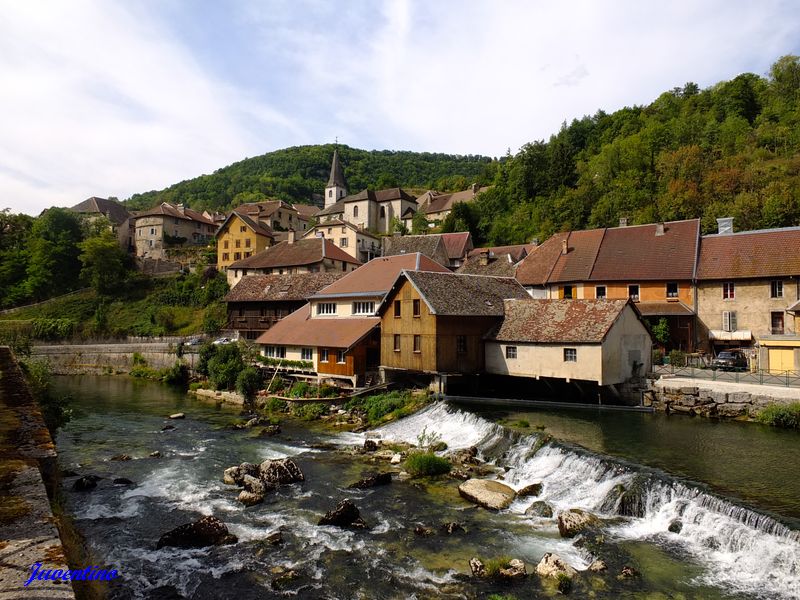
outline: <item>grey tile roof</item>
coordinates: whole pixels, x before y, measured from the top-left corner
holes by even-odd
[[[440,315],[463,316],[503,316],[503,300],[515,298],[529,298],[528,294],[516,280],[507,278],[414,271],[403,271],[401,277],[407,278],[420,294],[433,314]]]
[[[345,274],[341,272],[320,272],[316,273],[253,275],[243,277],[223,299],[227,302],[253,302],[306,300],[320,290],[334,282]]]

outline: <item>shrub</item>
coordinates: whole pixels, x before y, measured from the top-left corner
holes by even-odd
[[[769,405],[759,412],[756,418],[759,422],[772,426],[793,429],[800,429],[800,402],[796,402],[788,405],[773,404]]]
[[[247,367],[240,372],[236,379],[236,391],[243,396],[246,403],[252,402],[263,383],[262,377],[259,371],[252,367]]]
[[[279,376],[275,376],[271,381],[268,386],[268,391],[273,393],[283,389],[287,386],[287,382]]]
[[[270,397],[266,402],[264,408],[269,412],[281,412],[285,411],[287,407],[287,403],[284,401],[274,397]]]
[[[511,556],[500,556],[484,561],[486,576],[491,578],[498,577],[501,569],[506,569],[510,567]]]
[[[675,367],[686,367],[686,355],[683,351],[677,350],[672,350],[669,355],[670,364]]]
[[[322,384],[318,389],[318,396],[324,398],[337,397],[339,394],[339,389],[335,386],[327,384]]]
[[[140,352],[134,352],[132,358],[132,364],[135,366],[147,366],[147,361]]]
[[[72,418],[72,412],[69,406],[70,396],[57,396],[51,389],[52,374],[50,363],[45,359],[29,359],[24,361],[20,361],[20,365],[32,394],[37,401],[41,410],[44,422],[54,439],[57,429],[67,423]]]
[[[234,344],[218,345],[214,355],[209,361],[207,366],[209,378],[216,389],[225,389],[230,390],[235,387],[237,377],[240,371],[244,370],[244,364],[242,360],[238,346]]]
[[[294,414],[303,420],[310,421],[316,420],[329,412],[327,405],[320,403],[305,403],[298,406],[294,409]]]
[[[187,365],[177,360],[173,366],[173,367],[164,369],[160,373],[161,380],[172,385],[184,386],[188,383],[189,377],[189,370]]]
[[[567,594],[571,590],[572,586],[572,580],[568,574],[561,572],[556,575],[557,587],[558,591],[562,594]]]
[[[526,428],[530,427],[530,422],[524,419],[520,419],[515,422],[515,426],[522,428]]]
[[[290,397],[301,398],[306,397],[311,387],[308,383],[303,381],[299,381],[294,384],[291,389],[289,393]]]
[[[431,476],[449,473],[453,465],[446,459],[438,456],[431,452],[414,452],[409,454],[405,462],[405,470],[413,476]]]
[[[197,372],[208,377],[208,364],[211,359],[216,353],[217,346],[211,341],[207,341],[199,348],[198,355],[198,359],[196,367]]]
[[[32,321],[32,338],[42,340],[64,340],[72,337],[75,331],[77,324],[74,320],[62,318],[37,318]]]

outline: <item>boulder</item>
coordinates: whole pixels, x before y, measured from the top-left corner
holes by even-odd
[[[348,486],[349,488],[362,489],[372,488],[373,487],[390,484],[392,480],[392,476],[391,472],[386,472],[384,473],[374,473]]]
[[[264,494],[260,494],[253,492],[248,491],[243,489],[239,494],[237,498],[239,502],[248,507],[258,504],[263,502],[264,498]]]
[[[230,467],[224,471],[223,476],[224,484],[243,486],[244,477],[248,475],[255,478],[260,478],[261,473],[260,466],[250,463],[245,462],[237,466]]]
[[[669,532],[677,534],[681,532],[683,525],[681,521],[676,519],[671,521],[668,527]]]
[[[542,493],[543,485],[540,481],[526,486],[517,491],[517,497],[524,498],[522,497],[538,496]]]
[[[184,419],[185,417],[185,413],[181,412],[179,412],[169,415],[170,420],[171,419]]]
[[[162,535],[157,544],[157,550],[163,547],[194,548],[237,543],[238,539],[234,535],[230,534],[226,525],[218,519],[212,516],[206,516],[195,522],[182,525]]]
[[[270,418],[258,416],[249,419],[244,425],[245,428],[251,428],[257,426],[262,426],[260,425],[268,426],[272,424]]]
[[[113,479],[113,484],[118,485],[134,485],[133,481],[127,478],[121,477],[123,478],[117,478]]]
[[[526,509],[525,514],[527,516],[546,518],[553,518],[553,509],[546,501],[535,501]]]
[[[114,456],[109,459],[111,461],[128,461],[132,460],[132,457],[126,454],[119,454]]]
[[[472,557],[469,562],[470,569],[473,576],[482,578],[486,576],[486,570],[485,566],[481,560],[476,557]]]
[[[499,576],[504,579],[511,579],[511,580],[523,578],[528,575],[527,574],[524,562],[518,559],[511,559],[507,568],[500,568]]]
[[[281,433],[281,429],[279,425],[269,425],[261,429],[258,437],[271,437],[277,435]]]
[[[640,575],[638,571],[632,567],[627,565],[623,566],[617,579],[627,579],[637,577]]]
[[[281,485],[304,481],[304,476],[302,472],[295,462],[289,458],[275,460],[266,460],[260,464],[260,478],[266,483],[270,483],[276,485]]]
[[[644,517],[647,509],[647,490],[645,480],[638,475],[621,495],[618,505],[618,514],[626,516],[636,517],[640,518]]]
[[[466,533],[466,529],[462,523],[456,522],[449,522],[443,523],[440,527],[440,531],[444,534],[449,535],[458,532]]]
[[[588,527],[599,523],[599,520],[592,514],[580,509],[571,509],[569,510],[560,512],[557,517],[559,533],[563,537],[574,537]]]
[[[318,522],[319,525],[331,525],[341,527],[368,528],[366,524],[361,517],[358,509],[350,500],[346,499],[338,503],[336,507],[324,515]]]
[[[397,453],[393,454],[390,460],[390,464],[400,464],[402,461],[402,456],[400,453]]]
[[[470,479],[461,484],[458,489],[461,496],[467,500],[485,508],[493,510],[501,510],[507,508],[515,498],[515,493],[513,489],[506,485],[497,481],[480,479]]]
[[[228,485],[236,485],[236,482],[239,477],[239,466],[234,466],[228,468],[224,470],[223,475],[223,482]]]
[[[429,537],[434,535],[435,531],[431,528],[420,525],[417,525],[414,529],[414,534],[421,537]]]
[[[604,561],[600,559],[596,559],[589,565],[588,570],[592,572],[601,572],[607,570],[607,566]]]
[[[166,431],[175,430],[176,428],[174,425],[168,424],[163,427],[162,426],[162,431]]]
[[[278,545],[284,543],[282,532],[279,530],[270,534],[265,538],[265,542],[271,545]]]
[[[86,475],[76,480],[73,484],[73,489],[77,491],[89,491],[97,487],[97,481],[99,481],[100,477],[93,475]]]
[[[242,486],[246,491],[264,496],[268,490],[271,491],[275,487],[266,485],[258,478],[248,475],[244,475]]]
[[[378,443],[374,440],[368,439],[364,441],[363,450],[366,452],[374,452],[378,450]]]
[[[149,457],[155,458],[159,458],[162,456],[160,451],[155,451],[151,453],[150,452]]]
[[[542,577],[547,577],[558,578],[560,574],[564,574],[570,578],[574,577],[578,572],[555,553],[546,553],[536,567],[536,573]]]

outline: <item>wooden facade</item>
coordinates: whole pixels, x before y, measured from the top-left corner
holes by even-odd
[[[284,318],[305,304],[304,300],[297,301],[229,302],[227,307],[228,321],[226,329],[237,331],[240,337],[250,340],[255,340],[264,332],[271,328],[275,323]]]
[[[362,379],[367,371],[377,369],[379,362],[380,340],[380,333],[375,328],[369,335],[345,352],[345,362],[338,362],[338,353],[345,349],[330,347],[317,347],[317,372],[321,375],[328,375],[354,377]],[[327,361],[323,361],[319,358],[326,349],[328,354]],[[355,383],[363,383],[362,380]]]

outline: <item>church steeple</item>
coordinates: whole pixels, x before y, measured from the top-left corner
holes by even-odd
[[[338,154],[338,149],[335,148],[334,151],[329,179],[325,191],[325,209],[347,195],[346,182]]]

